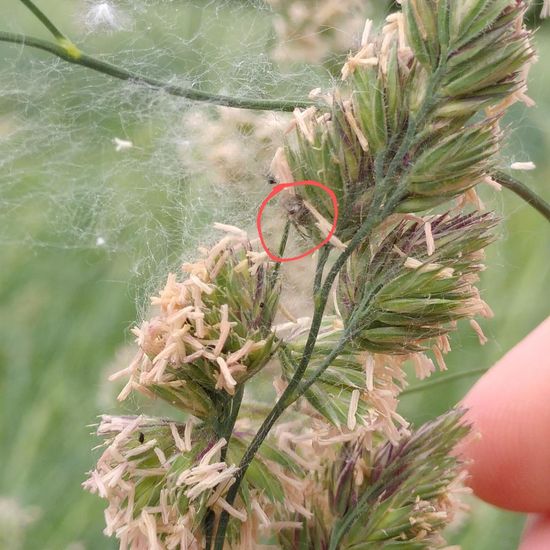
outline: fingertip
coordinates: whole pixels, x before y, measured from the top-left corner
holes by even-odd
[[[520,546],[518,550],[546,550],[550,549],[550,516],[546,515],[536,515],[529,518]]]
[[[466,418],[481,435],[477,438],[470,438],[460,450],[471,462],[469,467],[471,478],[470,483],[477,496],[490,503],[510,510],[526,512],[550,512],[550,317],[509,352],[485,375],[477,382],[461,403],[468,409]]]

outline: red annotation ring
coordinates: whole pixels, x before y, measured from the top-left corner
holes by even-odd
[[[336,229],[338,218],[338,202],[335,193],[326,186],[316,181],[307,180],[298,182],[278,184],[266,198],[262,203],[259,209],[256,221],[257,223],[257,228],[261,244],[271,260],[278,262],[288,262],[301,259],[313,253],[327,243],[332,237]],[[286,188],[304,186],[309,185],[317,187],[321,189],[330,196],[333,205],[334,215],[334,219],[333,224],[326,238],[319,244],[300,255],[288,258],[281,258],[272,253],[266,245],[262,230],[262,217],[267,204],[276,196]]]

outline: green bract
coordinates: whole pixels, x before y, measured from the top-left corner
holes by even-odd
[[[361,349],[388,354],[406,354],[422,351],[428,348],[431,340],[451,330],[453,321],[483,313],[484,306],[475,287],[475,274],[483,269],[478,252],[495,238],[491,231],[497,222],[491,214],[452,216],[445,215],[436,216],[429,222],[420,221],[402,222],[378,243],[370,243],[353,254],[340,275],[337,292],[339,307],[344,319],[344,324],[354,335],[353,339]],[[433,239],[433,251],[429,248],[431,239],[426,237],[427,223]]]

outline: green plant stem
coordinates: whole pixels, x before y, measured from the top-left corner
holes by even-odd
[[[244,393],[245,384],[238,384],[235,394],[229,401],[228,415],[223,424],[218,435],[220,439],[224,438],[227,442],[226,444],[222,449],[220,455],[220,460],[225,461],[227,454],[229,445],[230,437],[233,431],[236,420],[237,420]],[[206,542],[206,547],[209,548],[211,543],[214,529],[215,519],[215,513],[209,509],[204,518],[202,523],[204,530]]]
[[[278,257],[282,259],[286,248],[290,231],[291,223],[288,219],[284,227],[278,251]],[[278,262],[275,267],[274,270],[275,279],[278,277],[282,263],[283,262]]]
[[[322,105],[310,100],[290,99],[276,100],[226,96],[192,89],[168,83],[163,81],[138,74],[118,66],[85,54],[76,49],[70,49],[50,41],[24,35],[0,31],[0,42],[14,43],[48,52],[69,63],[76,64],[123,81],[128,81],[139,85],[143,85],[155,91],[160,91],[177,97],[228,107],[245,109],[290,112],[297,108],[305,108],[316,105]]]
[[[237,419],[244,393],[244,384],[239,384],[233,397],[230,401],[230,405],[229,414],[223,426],[220,435],[219,433],[220,438],[225,438],[228,443],[221,449],[221,461],[224,461],[226,456],[229,444],[229,439],[233,431],[235,423]]]
[[[429,389],[465,378],[473,377],[478,375],[483,374],[489,370],[488,366],[483,368],[472,369],[456,373],[439,378],[438,379],[422,383],[406,389],[401,392],[400,396],[408,395],[424,391],[424,390]]]
[[[322,282],[322,278],[325,266],[330,254],[330,245],[324,245],[319,251],[318,261],[316,271],[313,287],[313,296],[317,295],[320,289]]]
[[[505,173],[500,171],[499,171],[492,175],[492,177],[495,181],[516,194],[546,218],[546,220],[550,222],[550,204],[528,187],[520,181]]]
[[[325,371],[336,357],[343,351],[345,347],[356,335],[358,322],[364,315],[360,317],[352,315],[349,320],[345,331],[342,337],[338,342],[333,350],[317,368],[311,376],[306,380],[301,382],[293,399],[294,401],[303,395],[318,379]],[[356,310],[362,310],[365,315],[370,308],[371,299],[376,295],[378,288],[367,290],[361,302]]]
[[[35,16],[39,20],[57,40],[68,40],[67,38],[55,25],[31,0],[20,0],[20,2],[26,6]]]
[[[349,334],[345,333],[335,346],[318,367],[311,377],[300,383],[294,395],[290,399],[290,401],[287,406],[294,402],[307,392],[307,391],[316,381],[322,374],[332,363],[335,358],[337,358],[344,349],[350,338]]]

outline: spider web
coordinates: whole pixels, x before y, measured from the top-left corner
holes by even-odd
[[[213,220],[248,227],[253,225],[256,208],[268,191],[265,175],[287,116],[273,113],[258,114],[206,106],[70,65],[43,52],[0,43],[3,61],[0,72],[0,248],[22,247],[102,248],[110,254],[125,255],[137,284],[145,293],[203,241],[207,240]],[[40,1],[39,6],[85,52],[135,72],[178,85],[235,96],[304,98],[312,88],[329,86],[334,77],[332,68],[359,39],[359,26],[307,28],[278,37],[273,25],[280,16],[270,5],[256,0],[175,1],[168,0],[72,1],[62,2]],[[306,41],[312,54],[327,34],[337,35],[341,49],[329,59],[325,57],[310,65],[302,58],[274,61],[274,48]],[[44,37],[46,32],[16,0],[3,7],[2,30]],[[359,11],[355,0],[355,22],[364,20],[363,7]]]

